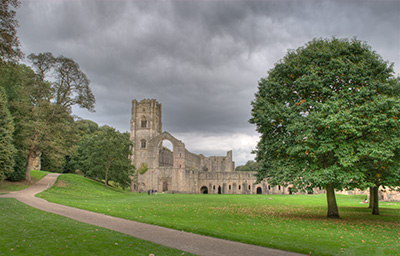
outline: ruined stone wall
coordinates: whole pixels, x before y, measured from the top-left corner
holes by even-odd
[[[234,163],[232,160],[232,151],[228,151],[226,156],[215,156],[205,157],[204,155],[200,155],[201,161],[202,170],[206,170],[210,172],[233,172],[234,170]]]
[[[194,170],[198,170],[202,169],[201,161],[201,157],[200,156],[190,152],[187,150],[185,150],[185,165],[186,169]]]
[[[173,165],[173,152],[170,151],[166,149],[160,149],[159,152],[159,166],[162,167],[172,167]]]

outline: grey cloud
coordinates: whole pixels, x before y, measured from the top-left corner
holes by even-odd
[[[385,59],[395,62],[396,71],[400,74],[399,25],[400,0],[366,1],[357,0],[341,1],[293,0],[259,1],[255,0],[229,1],[185,1],[141,1],[75,0],[71,1],[25,0],[16,14],[21,24],[18,31],[24,53],[52,51],[55,55],[61,54],[77,61],[88,76],[97,102],[95,114],[74,110],[76,114],[103,124],[111,125],[123,131],[129,130],[131,99],[156,98],[163,104],[163,128],[173,133],[223,134],[230,133],[254,133],[254,127],[247,122],[250,117],[251,102],[257,89],[257,80],[267,75],[268,70],[285,55],[288,49],[294,49],[317,37],[356,37],[367,42]]]

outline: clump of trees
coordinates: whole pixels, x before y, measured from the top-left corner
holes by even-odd
[[[123,188],[129,187],[131,183],[131,178],[135,172],[130,160],[132,143],[129,139],[129,133],[120,133],[113,128],[108,126],[103,126],[96,131],[83,136],[79,141],[76,153],[72,157],[71,161],[75,163],[76,168],[80,170],[87,176],[97,180],[104,180],[105,186],[108,186],[110,181],[113,181]]]
[[[6,178],[13,181],[25,179],[31,181],[30,172],[33,166],[34,159],[41,158],[42,170],[72,172],[79,167],[87,176],[98,179],[105,179],[106,186],[112,180],[125,188],[133,169],[129,161],[130,149],[129,135],[121,133],[110,127],[99,127],[96,123],[86,120],[75,120],[71,113],[72,106],[78,106],[94,112],[95,98],[89,86],[90,82],[86,75],[75,61],[63,56],[54,56],[50,52],[28,55],[31,67],[17,63],[24,56],[19,47],[19,41],[16,35],[17,20],[15,18],[15,10],[21,3],[17,0],[5,0],[0,2],[0,151],[0,181]]]
[[[400,79],[394,75],[393,65],[385,61],[365,43],[355,39],[350,40],[334,38],[330,39],[315,39],[304,46],[290,52],[268,72],[268,76],[260,80],[258,90],[252,105],[252,117],[249,122],[256,125],[261,137],[256,150],[256,160],[262,165],[257,174],[259,180],[267,178],[270,184],[293,185],[295,189],[305,190],[316,187],[322,187],[327,191],[328,217],[339,218],[339,213],[335,197],[335,190],[360,188],[365,189],[369,187],[373,193],[373,214],[379,214],[377,191],[380,186],[394,187],[400,185]]]

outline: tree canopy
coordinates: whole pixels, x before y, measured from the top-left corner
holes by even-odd
[[[349,188],[365,188],[369,186],[399,184],[400,112],[400,81],[394,75],[393,66],[384,60],[365,43],[355,39],[334,39],[315,39],[297,50],[292,50],[268,72],[268,76],[260,80],[258,90],[252,103],[253,108],[250,123],[256,124],[257,130],[262,136],[256,150],[257,155],[256,160],[262,165],[257,174],[259,180],[266,178],[273,184],[291,185],[296,189],[304,189],[322,186],[327,191],[328,217],[339,217],[334,191]]]
[[[132,142],[129,139],[129,134],[117,132],[114,128],[107,126],[103,126],[97,131],[82,137],[78,145],[78,148],[75,156],[73,156],[73,161],[77,164],[77,168],[81,170],[86,176],[99,180],[103,180],[106,186],[112,181],[117,183],[124,188],[130,185],[131,181],[130,179],[133,174],[134,167],[131,164],[130,158]]]
[[[0,3],[0,61],[8,61],[15,62],[23,57],[23,53],[19,48],[20,44],[19,40],[16,34],[17,32],[18,21],[15,19],[16,13],[14,9],[19,7],[21,1],[15,0],[2,0]]]
[[[5,92],[4,88],[0,87],[0,181],[4,180],[8,174],[13,172],[14,163],[15,149],[13,143],[13,137],[12,135],[14,130],[14,126],[12,118],[7,105],[7,96]]]

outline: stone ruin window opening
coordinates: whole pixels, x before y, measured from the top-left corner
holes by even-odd
[[[167,140],[163,140],[161,143],[159,150],[159,167],[173,167],[173,145],[171,141]]]
[[[262,194],[262,188],[261,187],[257,187],[256,193],[258,194]]]
[[[240,186],[239,184],[238,189],[241,190],[241,185]]]
[[[147,120],[145,116],[144,115],[141,119],[141,128],[147,128]]]
[[[144,149],[146,148],[146,141],[147,140],[143,139],[141,141],[141,148]]]
[[[230,186],[232,185],[229,185],[229,189],[230,191],[232,187]]]

